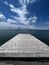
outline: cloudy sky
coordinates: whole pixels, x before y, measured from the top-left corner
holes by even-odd
[[[20,29],[18,28],[23,29],[49,29],[49,0],[0,0],[0,29]]]

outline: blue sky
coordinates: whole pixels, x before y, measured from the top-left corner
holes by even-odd
[[[3,29],[1,28],[6,29],[12,29],[10,28],[15,29],[19,29],[17,28],[26,29],[49,29],[49,0],[0,0],[0,29]],[[25,1],[25,2],[24,3],[24,1]]]

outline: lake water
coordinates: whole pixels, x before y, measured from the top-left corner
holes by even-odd
[[[0,46],[6,42],[10,39],[12,38],[19,33],[23,33],[27,34],[25,33],[29,34],[28,33],[33,35],[38,38],[38,39],[42,41],[46,44],[49,45],[49,30],[35,30],[23,29],[0,29]]]

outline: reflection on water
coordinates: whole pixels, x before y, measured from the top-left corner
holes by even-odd
[[[35,30],[23,29],[24,30],[16,29],[11,29],[3,30],[4,29],[0,30],[0,45],[4,44],[6,42],[13,37],[19,33],[23,33],[27,34],[25,33],[29,34],[28,33],[33,35],[39,39],[44,42],[48,45],[49,45],[49,30]]]

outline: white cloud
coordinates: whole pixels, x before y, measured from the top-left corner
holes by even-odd
[[[31,17],[29,19],[30,22],[35,23],[36,23],[37,19],[37,17],[35,16]]]
[[[8,5],[13,9],[16,8],[11,4]]]
[[[36,16],[31,17],[29,19],[26,16],[28,14],[27,8],[26,7],[27,7],[27,5],[23,5],[28,3],[28,4],[32,2],[33,3],[33,2],[36,2],[36,0],[19,0],[19,2],[20,4],[23,4],[20,8],[15,8],[15,6],[11,4],[8,5],[12,8],[10,10],[15,13],[18,14],[18,17],[13,17],[13,18],[16,18],[18,22],[19,21],[21,23],[25,25],[29,25],[30,22],[32,22],[32,23],[36,23],[37,20],[37,17]],[[29,20],[30,19],[30,20]]]
[[[32,23],[36,23],[37,19],[37,17],[35,16],[33,17],[32,18]]]
[[[7,22],[12,23],[16,23],[16,20],[11,19],[7,19]]]
[[[30,0],[30,3],[33,3],[37,1],[38,0]]]
[[[35,29],[35,26],[34,25],[30,26],[32,25],[16,25],[12,24],[9,22],[0,22],[0,29]]]
[[[28,5],[29,3],[33,3],[37,1],[35,0],[19,0],[19,3],[22,5]]]
[[[16,7],[11,4],[8,4],[6,0],[5,3],[5,4],[9,5],[11,9],[10,10],[15,13],[18,14],[18,18],[17,16],[13,16],[12,15],[13,19],[7,19],[5,23],[5,20],[3,20],[7,18],[1,13],[0,16],[1,20],[2,18],[2,22],[0,24],[0,28],[4,27],[5,28],[19,28],[20,26],[21,29],[26,28],[27,29],[31,29],[35,28],[35,24],[34,23],[31,27],[30,22],[35,23],[36,23],[37,19],[37,17],[35,16],[28,18],[26,16],[28,13],[26,6],[23,6],[19,8],[14,8]],[[13,24],[10,23],[19,23],[17,22],[21,23],[19,25]],[[29,1],[32,2],[29,0],[27,0],[29,4]],[[36,0],[32,0],[34,1]],[[22,24],[24,25],[21,25]]]
[[[10,4],[6,1],[5,0],[4,4],[8,5]]]
[[[0,12],[0,17],[2,21],[1,23],[0,21],[0,29],[3,29],[1,28],[6,29],[20,29],[18,28],[23,29],[40,29],[44,30],[45,29],[49,29],[49,22],[42,23],[42,24],[41,28],[40,26],[35,26],[34,24],[32,25],[28,24],[28,23],[29,22],[25,23],[29,25],[24,25],[18,24],[20,25],[10,24],[12,23],[16,23],[17,21],[17,18],[19,20],[17,17],[14,17],[16,20],[11,19],[7,19],[5,23],[5,20],[3,20],[7,18],[1,13]],[[30,20],[34,19],[36,22],[37,17],[36,19],[36,16],[32,17],[31,16]],[[26,20],[30,22],[28,19]],[[34,21],[33,23],[35,23]]]
[[[8,22],[0,22],[0,29],[17,29],[17,26],[13,24],[11,24]]]
[[[37,19],[37,17],[35,16],[28,18],[25,16],[28,14],[27,9],[22,7],[18,8],[16,8],[12,5],[10,10],[13,12],[16,12],[14,13],[18,14],[19,17],[12,17],[15,18],[21,23],[27,25],[29,25],[29,22],[36,23]]]
[[[19,19],[20,23],[27,24],[29,24],[26,22],[28,22],[25,15],[26,15],[27,11],[21,8],[20,10],[20,8],[10,7],[12,8],[11,11],[16,13],[16,15],[17,13],[19,17],[15,17]]]
[[[17,28],[16,25],[10,23],[13,22],[17,22],[11,19],[7,19],[7,21],[5,15],[2,15],[4,14],[0,12],[0,29],[4,28],[3,29],[5,28],[6,29],[10,28],[9,29]]]
[[[34,25],[30,26],[32,25],[24,25],[18,24],[20,25],[11,24],[12,21],[12,23],[17,22],[15,20],[11,19],[7,19],[5,23],[5,21],[0,22],[0,29],[20,29],[18,28],[23,29],[32,29],[36,27]]]
[[[0,11],[0,22],[2,22],[6,20],[5,14],[4,16]]]

